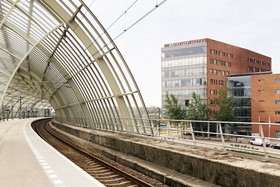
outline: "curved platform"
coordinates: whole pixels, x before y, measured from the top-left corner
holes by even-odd
[[[0,186],[11,187],[19,187],[17,186],[26,187],[34,186],[55,187],[74,187],[81,186],[86,187],[93,186],[98,187],[103,185],[66,158],[53,148],[42,140],[31,128],[31,123],[40,118],[30,118],[26,119],[15,119],[0,123]]]

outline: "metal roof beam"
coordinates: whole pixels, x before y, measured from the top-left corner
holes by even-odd
[[[3,101],[9,85],[10,85],[11,82],[13,77],[19,68],[20,66],[26,58],[37,45],[44,39],[49,35],[54,32],[54,31],[60,27],[62,26],[60,25],[59,25],[51,31],[45,34],[46,35],[42,38],[40,39],[42,40],[37,41],[36,45],[33,45],[25,55],[25,56],[21,58],[20,62],[15,69],[15,71],[14,71],[12,76],[10,78],[6,87],[3,94],[4,94],[1,98],[0,103],[0,107],[3,103]]]
[[[34,0],[30,0],[29,12],[29,16],[32,17],[33,10],[34,4]],[[27,36],[30,36],[31,24],[32,20],[30,19],[28,19],[27,34]],[[26,59],[27,59],[28,72],[30,72],[31,67],[30,63],[28,59],[29,59],[29,57],[28,55]],[[30,50],[29,49],[29,45],[26,45],[26,51]],[[30,74],[30,79],[32,79],[32,78]]]
[[[20,1],[21,0],[18,0],[14,2],[12,6],[9,10],[8,12],[2,20],[0,24],[0,30],[4,29],[3,28],[4,23],[5,23],[12,12],[13,10]],[[11,2],[10,0],[8,1]]]
[[[23,59],[22,58],[22,57],[17,54],[15,54],[15,51],[11,52],[11,51],[5,48],[3,48],[0,44],[0,50],[1,50],[13,57],[19,60]]]
[[[70,19],[69,22],[72,23],[77,15],[81,9],[83,5],[82,3],[76,10],[75,12]]]

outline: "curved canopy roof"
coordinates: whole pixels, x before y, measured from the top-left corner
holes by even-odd
[[[58,119],[82,125],[92,126],[96,128],[111,130],[121,130],[139,133],[146,133],[150,126],[139,120],[148,117],[144,102],[134,79],[122,56],[114,43],[99,21],[82,0],[5,0],[0,2],[0,91],[2,111],[2,117],[6,111],[14,111],[14,115],[20,116],[22,112],[29,110],[52,109]]]

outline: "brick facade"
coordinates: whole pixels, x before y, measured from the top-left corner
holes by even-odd
[[[217,97],[219,90],[226,90],[227,87],[226,82],[226,78],[228,75],[244,73],[255,72],[271,71],[271,58],[249,50],[228,44],[210,39],[206,39],[207,45],[207,80],[208,84],[207,89],[207,93],[208,103],[211,110],[215,110],[218,109],[214,106],[211,106],[211,100]]]
[[[270,122],[273,123],[280,123],[280,74],[267,74],[265,75],[256,75],[251,77],[251,91],[252,97],[251,104],[252,122],[258,122],[258,121],[266,123]],[[264,127],[264,136],[276,137],[276,132],[279,131],[280,133],[280,126],[271,125],[271,127],[267,126]],[[252,125],[252,133],[259,133],[259,125]]]

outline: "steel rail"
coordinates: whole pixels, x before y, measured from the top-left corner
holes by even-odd
[[[43,125],[46,131],[56,138],[57,139],[65,144],[78,152],[78,153],[90,158],[91,159],[95,162],[99,163],[99,164],[113,172],[118,174],[131,182],[136,185],[142,187],[153,187],[154,185],[148,183],[138,178],[137,177],[125,172],[113,165],[109,163],[107,163],[101,159],[97,157],[91,152],[76,144],[70,141],[65,138],[63,138],[56,133],[52,129],[48,123],[49,122],[44,121],[44,125],[42,121],[39,125]],[[37,128],[38,125],[34,125],[35,133],[36,131],[39,135],[41,137],[47,142],[48,142],[40,132],[37,131],[41,131],[37,129]]]

